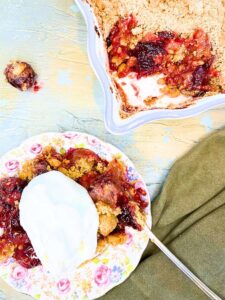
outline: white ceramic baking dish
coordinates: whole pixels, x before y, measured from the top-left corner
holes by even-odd
[[[186,118],[200,113],[213,107],[225,104],[225,95],[223,94],[204,98],[191,106],[187,108],[179,109],[155,109],[139,112],[132,116],[126,119],[122,119],[119,114],[120,108],[119,102],[117,98],[118,97],[108,72],[108,60],[106,51],[103,40],[96,29],[97,27],[97,22],[91,8],[87,2],[83,0],[75,0],[86,22],[88,34],[87,45],[88,54],[90,62],[95,72],[101,83],[104,92],[105,104],[105,111],[104,113],[105,125],[108,131],[114,134],[124,134],[146,123],[154,120]]]

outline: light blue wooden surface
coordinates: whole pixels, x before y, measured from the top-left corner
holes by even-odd
[[[16,146],[27,137],[47,131],[78,130],[93,134],[113,144],[122,150],[131,158],[146,181],[152,197],[157,193],[172,163],[208,133],[225,125],[225,108],[218,108],[189,119],[172,121],[159,121],[148,124],[125,136],[113,136],[106,132],[103,121],[103,95],[99,84],[88,62],[86,51],[86,27],[81,15],[72,0],[0,0],[0,64],[1,68],[0,77],[0,155]],[[19,59],[27,61],[33,65],[39,76],[39,81],[42,87],[38,93],[21,93],[6,83],[3,74],[4,68],[9,60]],[[1,294],[0,299],[6,299]]]

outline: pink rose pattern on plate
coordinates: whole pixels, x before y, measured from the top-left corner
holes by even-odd
[[[19,167],[19,162],[16,160],[11,160],[5,163],[5,165],[6,169],[10,172],[10,171],[14,171],[18,169]]]
[[[64,132],[64,137],[70,139],[72,139],[78,136],[78,133],[70,132],[66,132],[65,134]]]
[[[114,265],[112,269],[105,265],[101,265],[96,271],[94,279],[96,284],[100,287],[108,285],[110,283],[115,283],[119,282],[121,278],[123,273],[123,269],[122,267],[118,265]]]
[[[41,153],[42,149],[42,145],[37,143],[31,146],[33,147],[30,148],[30,152],[36,155]]]
[[[100,266],[97,270],[95,274],[95,279],[94,277],[95,283],[99,286],[103,286],[108,284],[110,279],[111,271],[111,270],[108,266],[104,265],[103,265],[101,266]]]
[[[60,293],[65,294],[69,292],[70,290],[70,281],[67,279],[62,279],[57,283],[57,287]]]
[[[133,235],[129,232],[126,230],[126,234],[127,238],[126,241],[126,245],[131,245],[133,242]]]
[[[98,140],[96,138],[89,136],[88,135],[87,140],[88,144],[94,146],[98,144]]]
[[[27,269],[26,269],[19,265],[16,265],[12,270],[11,277],[15,280],[21,280],[25,278],[26,277],[28,272]]]
[[[0,265],[0,276],[10,285],[17,290],[30,295],[35,298],[38,290],[38,299],[42,300],[49,299],[71,299],[84,298],[86,299],[99,297],[115,286],[125,280],[135,268],[147,244],[148,240],[145,236],[139,233],[134,233],[127,229],[128,238],[126,242],[122,247],[122,251],[116,248],[111,250],[106,253],[102,254],[98,257],[97,262],[91,262],[86,264],[68,278],[61,279],[60,281],[55,281],[40,267],[30,270],[26,270],[18,264],[12,259],[8,260]],[[67,132],[63,134],[46,134],[39,136],[21,148],[23,149],[28,149],[26,154],[20,164],[17,158],[21,156],[14,151],[10,160],[2,158],[3,164],[6,168],[8,175],[12,175],[12,171],[16,171],[25,160],[30,158],[30,153],[35,155],[40,154],[44,146],[49,143],[54,144],[54,139],[57,140],[61,139],[66,149],[74,147],[75,143],[85,145],[83,146],[94,151],[99,155],[103,157],[107,155],[119,155],[128,167],[128,173],[131,181],[136,183],[136,188],[142,187],[146,189],[145,185],[130,162],[121,152],[110,145],[102,142],[97,138],[84,134],[73,132]],[[82,284],[84,278],[89,279],[88,284],[89,288],[85,290]],[[20,148],[18,148],[18,153],[22,153]],[[78,276],[76,281],[74,275]],[[140,245],[142,247],[134,247]]]

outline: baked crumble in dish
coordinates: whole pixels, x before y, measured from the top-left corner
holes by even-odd
[[[68,150],[62,149],[58,152],[53,146],[47,146],[34,158],[25,162],[21,167],[18,177],[5,177],[0,180],[0,227],[3,231],[0,237],[0,260],[4,260],[8,257],[12,257],[21,265],[26,268],[32,268],[41,264],[35,253],[31,243],[26,233],[20,224],[19,211],[19,204],[23,190],[32,179],[41,174],[54,170],[60,171],[83,186],[88,192],[95,204],[99,215],[98,246],[97,253],[101,253],[108,244],[116,246],[122,243],[126,242],[126,234],[125,230],[126,226],[132,227],[134,229],[140,231],[144,229],[146,219],[145,210],[149,203],[142,199],[147,195],[146,191],[142,188],[135,188],[134,184],[129,182],[127,176],[127,168],[123,162],[119,159],[115,158],[110,161],[103,159],[91,150],[83,148],[69,148]]]
[[[120,100],[121,112],[121,117],[125,118],[139,111],[154,109],[178,109],[185,108],[195,103],[204,97],[225,93],[225,34],[224,1],[220,0],[214,2],[206,0],[199,1],[189,0],[182,1],[166,0],[149,1],[143,0],[138,1],[130,0],[125,1],[89,0],[87,1],[92,7],[95,15],[107,50],[109,65],[109,72]]]

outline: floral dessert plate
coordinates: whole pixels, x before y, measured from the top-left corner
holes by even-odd
[[[109,246],[99,255],[74,270],[69,277],[56,279],[43,269],[40,265],[31,269],[27,269],[23,267],[12,258],[8,259],[0,264],[0,278],[15,291],[26,294],[36,299],[95,299],[103,295],[111,289],[126,280],[138,264],[149,240],[147,230],[138,231],[126,226],[127,240],[122,244],[114,246]],[[33,137],[22,143],[18,148],[14,149],[3,156],[0,160],[0,178],[7,177],[17,177],[23,164],[39,155],[45,147],[50,146],[56,149],[57,152],[66,151],[71,148],[85,148],[93,151],[103,159],[110,161],[114,158],[120,159],[126,166],[126,175],[129,183],[134,185],[135,189],[142,188],[146,193],[142,200],[149,202],[149,204],[146,210],[148,225],[151,226],[150,201],[147,188],[143,180],[136,170],[132,163],[120,150],[109,144],[105,143],[94,137],[86,134],[75,132],[66,132],[64,133],[48,133]]]

